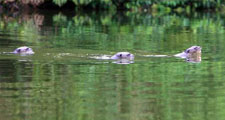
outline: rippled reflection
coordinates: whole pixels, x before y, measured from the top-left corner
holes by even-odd
[[[224,93],[225,87],[223,66],[225,65],[224,42],[224,16],[219,13],[194,13],[190,15],[181,15],[173,13],[165,15],[145,13],[138,13],[136,14],[128,12],[124,13],[87,13],[53,12],[49,11],[48,13],[37,12],[31,13],[5,13],[0,15],[0,109],[0,118],[6,120],[22,120],[26,119],[33,120],[39,119],[42,120],[70,120],[74,119],[85,120],[93,119],[102,120],[128,120],[132,119],[143,120],[178,120],[182,119],[195,120],[203,120],[207,119],[224,120]],[[202,53],[188,56],[186,60],[174,57],[170,57],[193,45],[200,45],[202,48]],[[24,56],[12,54],[6,54],[17,48],[25,45],[31,47],[36,54],[28,56]],[[123,60],[110,60],[111,56],[120,51],[127,51],[135,55],[135,59],[131,61]]]

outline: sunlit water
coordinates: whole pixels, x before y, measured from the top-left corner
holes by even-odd
[[[32,13],[34,14],[12,17],[9,15],[2,15],[0,21],[0,113],[0,119],[5,120],[119,120],[225,120],[225,66],[225,46],[224,16],[217,14],[196,14],[192,16],[179,16],[174,14],[161,16],[146,14],[133,14],[129,13],[113,14],[104,13],[95,15],[95,13],[89,14],[79,14],[72,16],[66,16],[62,14],[54,14]],[[202,60],[196,63],[186,61],[185,59],[173,57],[174,54],[179,53],[193,45],[198,45],[202,47]],[[135,59],[128,64],[121,64],[118,61],[107,59],[114,54],[121,51],[127,51],[135,54]],[[14,54],[8,54],[16,48],[25,45],[31,47],[35,51],[34,55],[23,56]]]

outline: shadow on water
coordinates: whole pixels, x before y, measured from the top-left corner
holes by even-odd
[[[130,120],[134,119],[149,120],[156,120],[154,119],[167,120],[183,119],[192,120],[202,120],[209,119],[224,120],[224,95],[225,91],[224,72],[223,66],[225,65],[224,32],[224,14],[214,13],[195,13],[187,15],[173,13],[169,14],[139,13],[121,12],[123,13],[92,12],[88,13],[48,12],[39,11],[32,13],[19,13],[13,14],[9,13],[0,15],[0,53],[9,52],[20,46],[31,46],[36,54],[29,56],[22,56],[9,54],[0,54],[0,118],[7,120],[25,119],[34,120],[38,119],[47,120],[69,120],[74,119],[87,120],[91,119],[106,120]],[[188,63],[183,59],[172,57],[140,57],[143,55],[172,55],[181,52],[193,45],[198,45],[202,47],[202,63]],[[134,63],[125,65],[112,64],[112,61],[91,59],[87,57],[94,55],[111,55],[120,51],[129,51],[135,55]]]

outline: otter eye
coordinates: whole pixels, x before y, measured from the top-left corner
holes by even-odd
[[[21,52],[21,49],[19,49],[15,50],[19,53]]]
[[[187,53],[188,53],[191,51],[189,50],[184,51]]]
[[[27,51],[30,49],[28,48],[24,49]]]
[[[130,56],[132,54],[127,54],[127,56]]]
[[[122,57],[122,54],[118,55],[121,57]]]

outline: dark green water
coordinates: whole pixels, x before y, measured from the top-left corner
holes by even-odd
[[[2,14],[0,18],[0,120],[225,120],[225,27],[224,14],[208,13],[195,13],[188,15],[179,15],[175,14],[163,15],[157,14],[111,13],[90,13],[86,14],[70,13],[59,13],[51,12],[47,13],[39,12],[41,13],[10,15],[12,14]],[[198,45],[202,47],[202,61],[198,63],[192,63],[188,62],[184,59],[172,57],[143,57],[143,55],[172,55],[180,52],[193,45]],[[133,64],[115,64],[110,60],[104,60],[89,58],[93,56],[111,55],[120,51],[128,51],[132,53],[136,56]],[[4,53],[12,51],[16,48],[24,45],[32,47],[36,54],[29,56],[23,56]]]

